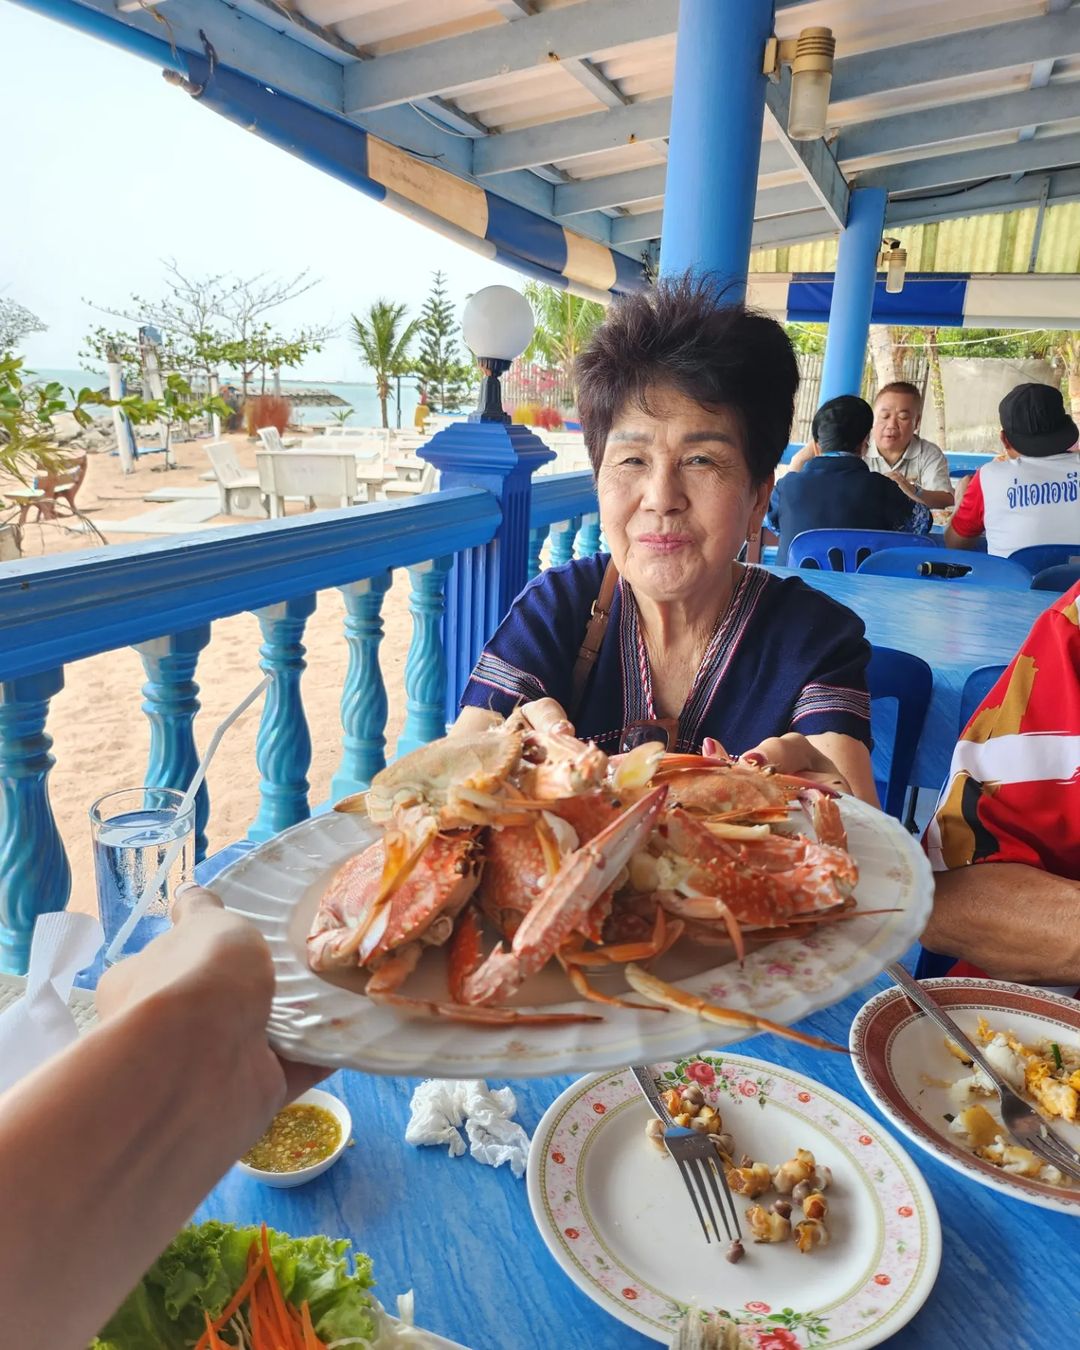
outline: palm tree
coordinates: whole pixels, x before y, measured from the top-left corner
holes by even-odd
[[[533,338],[522,359],[527,362],[541,361],[550,368],[562,370],[567,379],[572,400],[576,402],[576,386],[574,378],[574,362],[604,317],[604,307],[597,302],[584,299],[541,283],[530,281],[525,284],[524,292],[533,308],[536,324]]]
[[[408,349],[418,329],[419,320],[413,320],[402,328],[407,306],[378,298],[370,307],[365,320],[352,314],[352,340],[361,352],[366,363],[373,371],[380,404],[383,428],[388,428],[387,402],[391,392],[391,381],[397,376],[407,373],[411,365]]]

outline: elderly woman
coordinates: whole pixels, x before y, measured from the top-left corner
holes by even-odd
[[[870,650],[858,617],[795,578],[783,578],[735,560],[745,540],[759,533],[779,460],[788,440],[799,371],[783,329],[770,318],[722,301],[713,283],[685,278],[615,302],[578,364],[578,405],[597,488],[602,527],[610,552],[546,570],[528,585],[486,647],[465,689],[456,730],[471,730],[498,720],[524,702],[530,722],[549,729],[569,728],[611,754],[653,738],[678,751],[738,754],[832,783],[876,803],[869,756],[869,701],[864,677]]]

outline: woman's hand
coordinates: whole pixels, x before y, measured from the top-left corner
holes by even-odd
[[[264,939],[250,923],[225,909],[216,894],[190,883],[178,890],[173,910],[173,927],[134,955],[123,959],[107,971],[97,986],[96,1005],[103,1021],[133,1010],[141,1003],[164,997],[194,1009],[221,1002],[226,1020],[221,1030],[273,1096],[280,1096],[283,1104],[327,1076],[327,1069],[280,1060],[267,1043],[266,1028],[274,986],[273,962]]]
[[[846,793],[851,793],[851,786],[832,760],[824,754],[806,737],[797,733],[787,733],[778,737],[768,738],[752,749],[739,756],[742,761],[759,765],[769,764],[780,773],[803,778]],[[702,749],[705,756],[723,753],[719,743],[711,738],[705,738]]]
[[[553,698],[543,698],[522,704],[518,710],[535,730],[550,734],[565,735],[575,735],[575,729],[562,706]]]

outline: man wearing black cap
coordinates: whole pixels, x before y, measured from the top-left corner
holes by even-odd
[[[776,563],[785,566],[791,541],[802,532],[818,529],[861,529],[925,533],[931,527],[929,508],[913,500],[890,478],[870,470],[864,458],[873,424],[873,411],[863,399],[845,394],[822,405],[812,421],[812,435],[817,451],[798,472],[788,472],[773,491],[766,523],[780,535]]]
[[[1018,549],[1040,543],[1080,543],[1080,433],[1067,412],[1059,389],[1031,382],[1014,388],[1000,403],[1001,440],[1009,458],[984,465],[974,474],[945,534],[947,547],[975,548],[985,533],[988,553],[1006,557]]]

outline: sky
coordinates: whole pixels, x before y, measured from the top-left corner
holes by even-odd
[[[26,339],[24,354],[30,367],[76,368],[84,334],[97,325],[120,326],[96,307],[121,308],[132,293],[155,297],[165,290],[161,259],[173,258],[186,275],[294,275],[307,267],[321,284],[272,314],[276,323],[296,329],[311,323],[340,327],[380,296],[404,302],[418,313],[436,268],[446,272],[449,295],[459,309],[467,295],[488,284],[522,285],[522,277],[407,219],[234,125],[165,83],[157,66],[9,2],[0,0],[0,124],[4,129],[3,176],[0,182],[0,293],[30,308],[49,328]],[[369,378],[356,351],[339,335],[292,374],[311,380],[346,381]]]

